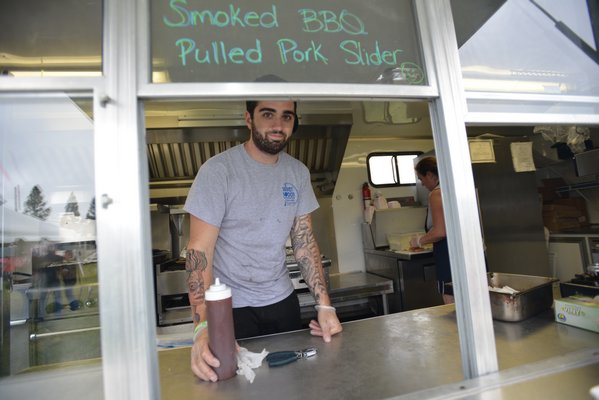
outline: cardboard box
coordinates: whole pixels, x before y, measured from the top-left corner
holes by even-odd
[[[567,183],[561,178],[551,178],[547,179],[542,179],[542,186],[537,189],[542,196],[543,202],[547,203],[552,202],[559,197],[557,196],[556,190],[561,187],[567,186]]]
[[[570,198],[563,198],[557,199],[553,202],[559,206],[574,207],[580,212],[580,216],[582,217],[581,222],[584,225],[588,224],[588,212],[585,199],[581,197],[572,197]]]
[[[567,185],[566,181],[562,178],[545,178],[547,179],[542,179],[543,188],[544,187],[551,189],[555,189],[554,190],[560,187],[567,186]]]
[[[566,205],[556,204],[544,204],[543,207],[543,214],[554,214],[559,217],[578,217],[583,216],[582,211],[575,207]]]
[[[544,225],[552,232],[558,232],[562,230],[580,228],[582,224],[578,217],[559,217],[557,214],[544,212],[543,215],[543,221]]]
[[[555,320],[560,323],[582,328],[588,330],[599,333],[599,303],[594,301],[591,297],[574,296],[554,300],[554,305]]]

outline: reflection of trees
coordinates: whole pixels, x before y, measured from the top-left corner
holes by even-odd
[[[74,216],[80,216],[80,214],[77,200],[75,194],[71,192],[66,204],[65,208],[65,212],[69,213],[73,213]]]
[[[0,196],[0,206],[4,205],[6,202],[6,201],[2,195],[1,193]]]
[[[46,220],[50,214],[51,210],[49,206],[48,208],[42,192],[42,191],[39,185],[35,185],[32,189],[26,200],[24,204],[25,206],[23,213],[38,218],[42,220]]]
[[[96,205],[95,198],[94,196],[90,204],[86,217],[87,219],[94,220],[96,219]]]

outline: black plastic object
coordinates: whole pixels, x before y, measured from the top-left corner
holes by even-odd
[[[286,365],[291,363],[301,358],[306,358],[311,357],[317,354],[317,349],[313,347],[305,349],[298,351],[281,351],[269,353],[266,357],[266,360],[269,366],[270,367],[274,367]]]
[[[281,351],[277,352],[271,353],[267,355],[266,360],[268,363],[269,367],[274,367],[286,365],[295,361],[299,359],[297,352],[293,351]]]

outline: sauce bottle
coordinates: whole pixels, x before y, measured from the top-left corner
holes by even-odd
[[[220,367],[214,368],[219,380],[224,380],[235,376],[237,368],[236,349],[232,307],[232,298],[231,289],[224,284],[220,283],[219,278],[216,278],[215,282],[205,293],[205,299],[207,311],[207,317],[209,340],[209,347],[214,356],[220,361]]]

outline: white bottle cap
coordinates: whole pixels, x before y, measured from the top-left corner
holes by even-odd
[[[205,293],[205,301],[214,301],[226,299],[232,297],[231,289],[224,284],[221,284],[219,278],[217,277],[214,284],[213,283]]]

